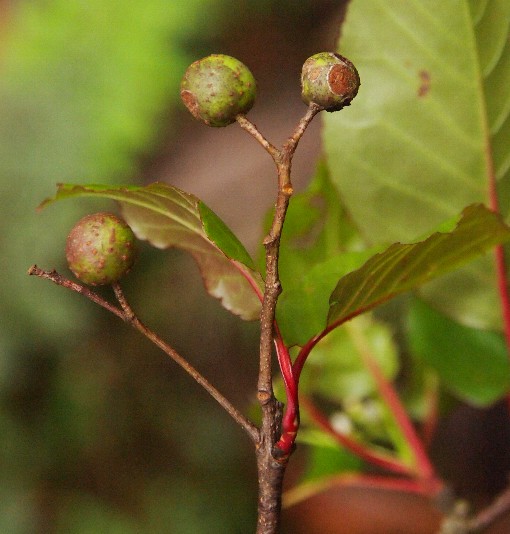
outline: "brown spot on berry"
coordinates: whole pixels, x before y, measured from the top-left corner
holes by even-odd
[[[308,104],[313,103],[318,105],[327,111],[337,111],[348,105],[357,94],[360,82],[359,75],[354,65],[346,58],[338,54],[330,52],[321,52],[307,59],[303,65],[301,76],[302,94],[303,101]]]
[[[195,118],[200,119],[199,108],[197,101],[195,97],[191,92],[186,90],[182,90],[180,94],[182,100],[185,105]]]
[[[339,94],[343,94],[349,91],[349,77],[350,76],[346,75],[346,71],[341,65],[335,65],[331,67],[328,77],[328,81],[331,89],[334,93]]]

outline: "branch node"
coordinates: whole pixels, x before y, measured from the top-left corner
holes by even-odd
[[[259,404],[263,406],[268,404],[268,403],[272,401],[273,397],[273,393],[271,391],[259,390],[257,394],[257,398],[259,402]]]

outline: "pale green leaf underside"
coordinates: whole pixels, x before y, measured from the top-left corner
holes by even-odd
[[[485,252],[495,245],[510,239],[510,229],[501,220],[500,216],[479,204],[466,208],[457,226],[450,232],[436,232],[423,241],[409,244],[394,243],[387,250],[370,258],[361,268],[348,274],[340,280],[330,298],[330,306],[328,324],[340,324],[352,317],[371,309],[401,293],[415,288],[458,267],[464,263]]]
[[[487,202],[489,178],[493,168],[497,179],[502,212],[507,216],[510,205],[510,45],[509,37],[510,3],[505,0],[487,2],[460,0],[445,2],[441,0],[397,2],[390,0],[351,0],[342,30],[339,51],[354,61],[360,73],[361,87],[358,95],[348,109],[325,116],[324,141],[332,178],[352,216],[370,245],[412,240],[474,202]],[[444,292],[444,287],[432,285],[426,289],[428,299],[457,319],[476,326],[499,327],[501,322],[492,260],[485,258],[469,266],[470,291],[466,296],[460,291]],[[463,270],[450,278],[452,288],[462,287]]]
[[[154,246],[162,249],[174,247],[184,250],[192,254],[199,266],[206,288],[211,295],[219,299],[225,308],[247,320],[257,319],[260,311],[260,301],[252,286],[261,286],[261,275],[253,270],[253,262],[241,243],[220,219],[196,197],[177,188],[161,183],[156,183],[143,187],[132,186],[117,188],[98,185],[59,185],[56,196],[43,202],[42,207],[53,201],[66,198],[86,196],[104,197],[120,202],[124,217],[139,239],[147,240]]]

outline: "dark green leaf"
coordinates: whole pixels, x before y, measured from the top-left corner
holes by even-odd
[[[421,242],[408,244],[395,243],[385,251],[374,256],[359,269],[342,278],[331,295],[328,324],[341,323],[398,295],[453,270],[469,260],[487,251],[495,245],[510,239],[510,229],[503,223],[498,215],[481,205],[468,206],[463,212],[461,219],[453,231],[446,233],[437,232]]]
[[[411,348],[423,361],[437,372],[443,385],[460,399],[478,406],[490,405],[507,393],[510,385],[510,366],[504,337],[494,332],[474,329],[460,325],[434,310],[417,298],[410,310],[408,321],[408,334]]]
[[[207,235],[227,257],[243,264],[251,269],[255,269],[254,263],[251,257],[242,244],[223,221],[203,202],[199,202],[198,206],[204,230]]]
[[[191,253],[199,265],[204,282],[209,293],[220,300],[225,308],[247,320],[258,318],[260,308],[260,301],[251,284],[261,287],[262,281],[259,273],[253,270],[253,262],[241,243],[219,218],[197,198],[174,187],[161,183],[155,183],[145,187],[134,186],[115,188],[98,185],[85,186],[75,185],[60,185],[55,197],[42,202],[41,208],[56,200],[73,197],[92,196],[106,197],[117,201],[121,204],[124,217],[139,239],[147,240],[156,247],[161,248],[176,247]]]

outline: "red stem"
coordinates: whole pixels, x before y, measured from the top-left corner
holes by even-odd
[[[510,297],[507,280],[506,261],[504,249],[503,245],[497,245],[495,248],[495,258],[498,290],[500,297],[504,331],[507,347],[510,354]],[[497,186],[493,168],[491,168],[489,183],[489,206],[494,212],[499,213],[500,211],[497,190]]]
[[[421,434],[424,445],[426,449],[429,449],[436,431],[438,423],[438,413],[439,415],[438,406],[439,400],[437,378],[435,376],[432,384],[430,379],[428,380],[425,386],[426,390],[425,395],[426,413],[422,425]]]
[[[292,362],[287,348],[283,341],[282,336],[275,321],[275,342],[280,369],[283,377],[287,401],[282,420],[282,433],[280,439],[275,446],[284,453],[288,454],[292,451],[299,427],[299,411],[298,382],[294,375]]]
[[[389,407],[408,444],[412,449],[415,456],[417,473],[420,478],[431,480],[436,478],[435,471],[430,461],[422,443],[415,429],[392,384],[385,378],[376,362],[368,354],[363,354],[363,358],[367,367],[370,371],[376,382],[381,395]]]
[[[506,270],[506,259],[503,245],[497,245],[495,249],[495,255],[499,293],[501,302],[504,330],[507,347],[510,353],[510,297],[508,289]]]
[[[306,410],[313,419],[316,424],[343,446],[354,454],[368,463],[399,474],[409,475],[413,474],[410,468],[399,460],[372,450],[366,446],[347,436],[336,431],[327,418],[308,398],[301,398],[302,405],[306,406]]]
[[[391,383],[384,377],[375,361],[367,354],[363,351],[360,351],[367,367],[373,375],[381,395],[387,404],[404,436],[415,456],[417,473],[420,478],[432,480],[436,478],[434,469],[428,457],[424,447],[397,394]],[[334,323],[329,325],[323,331],[312,338],[303,346],[294,363],[293,369],[296,382],[298,382],[300,374],[305,362],[311,351],[319,341],[340,324]]]
[[[299,382],[300,375],[304,365],[310,353],[317,344],[320,341],[330,332],[335,328],[341,324],[329,324],[322,332],[321,332],[313,337],[303,346],[299,352],[293,365],[293,370],[295,378],[297,383]]]
[[[430,497],[435,496],[444,486],[441,481],[437,480],[434,484],[425,483],[421,480],[416,480],[404,478],[392,478],[379,476],[359,474],[361,475],[353,475],[346,480],[352,485],[357,484],[372,488],[399,491],[410,493],[421,494]]]
[[[281,424],[282,428],[281,437],[275,446],[285,454],[289,454],[292,450],[299,427],[299,413],[298,382],[294,376],[293,365],[288,349],[285,344],[277,323],[275,319],[274,326],[274,342],[278,361],[284,383],[285,392],[287,401]],[[248,282],[261,302],[263,301],[263,292],[251,275],[241,263],[234,262],[239,270]]]
[[[304,483],[286,492],[284,496],[284,506],[288,508],[322,491],[340,486],[346,487],[346,486],[376,489],[377,490],[397,491],[422,495],[429,498],[434,498],[444,487],[441,481],[434,485],[427,484],[420,480],[398,477],[390,477],[347,472],[338,474]]]
[[[495,248],[495,258],[497,282],[498,291],[500,299],[504,333],[507,347],[507,351],[510,359],[510,297],[508,285],[506,263],[505,253],[503,245],[497,245]],[[489,199],[489,206],[495,213],[500,213],[499,201],[498,197],[496,177],[490,147],[488,146],[486,150],[489,179],[489,187],[488,191]],[[510,395],[507,395],[507,403],[510,412]]]
[[[324,330],[313,337],[302,347],[293,365],[293,370],[296,382],[299,382],[299,378],[303,367],[310,353],[317,344],[327,335],[332,331],[343,324],[367,311],[368,310],[360,308],[351,314],[342,318],[343,319],[330,323]]]

